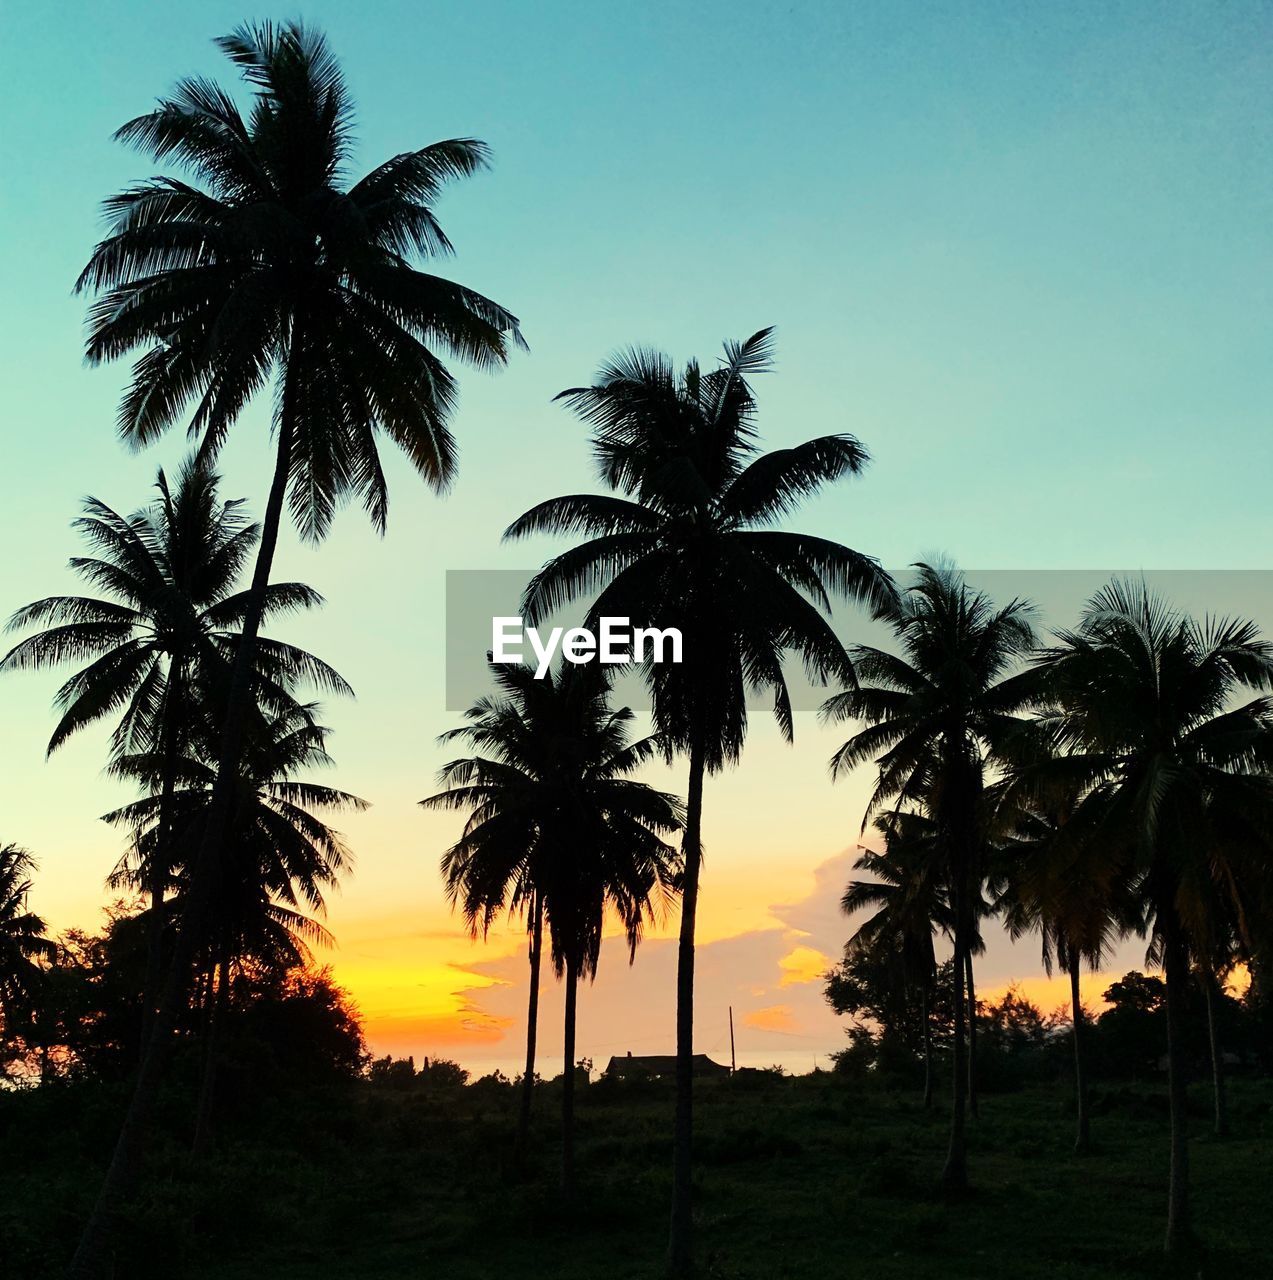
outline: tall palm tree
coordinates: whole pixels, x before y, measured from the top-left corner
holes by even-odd
[[[1263,691],[1273,687],[1273,647],[1251,622],[1233,619],[1197,621],[1171,608],[1142,583],[1112,581],[1090,600],[1076,629],[1062,633],[1039,661],[1057,705],[1050,719],[1072,774],[1102,808],[1100,830],[1140,898],[1166,982],[1171,1144],[1169,1199],[1165,1242],[1168,1252],[1178,1251],[1190,1237],[1186,1086],[1182,1044],[1182,1011],[1191,955],[1206,954],[1214,938],[1221,903],[1243,919],[1266,884],[1273,843],[1273,700]]]
[[[349,186],[344,179],[351,158],[352,104],[340,68],[321,33],[294,22],[243,26],[216,43],[242,73],[253,100],[245,118],[228,91],[204,77],[184,80],[156,109],[125,124],[116,136],[186,173],[138,183],[106,201],[110,232],[95,249],[78,283],[100,294],[90,311],[87,358],[98,363],[141,349],[118,418],[124,440],[140,447],[181,419],[199,439],[202,457],[213,458],[246,404],[273,381],[275,463],[218,753],[219,770],[201,856],[193,869],[188,925],[198,923],[206,893],[200,868],[214,861],[225,835],[249,705],[249,675],[286,499],[304,536],[322,538],[340,501],[359,497],[379,530],[387,518],[387,489],[376,440],[387,434],[431,487],[443,489],[455,473],[455,447],[447,426],[456,386],[437,349],[485,367],[501,364],[520,337],[515,317],[479,293],[415,267],[412,260],[451,251],[432,206],[447,181],[472,174],[488,162],[487,148],[473,139],[453,139],[395,155]],[[71,1270],[75,1276],[101,1275],[108,1266],[109,1221],[133,1179],[181,996],[181,964],[173,961],[163,1003],[103,1192]]]
[[[71,559],[71,568],[99,595],[46,597],[15,612],[8,629],[42,628],[16,644],[0,661],[0,672],[83,663],[54,697],[61,716],[47,746],[50,755],[76,733],[105,718],[117,718],[110,742],[113,759],[146,751],[159,761],[157,844],[171,844],[171,800],[180,756],[202,743],[204,751],[215,749],[214,722],[224,708],[225,687],[248,600],[236,587],[261,531],[244,516],[242,500],[220,501],[217,475],[194,459],[182,465],[174,488],[160,469],[155,502],[125,518],[91,496],[74,526],[94,554]],[[277,712],[294,704],[290,689],[301,682],[335,694],[352,692],[336,672],[306,651],[272,638],[258,636],[251,689],[257,702]],[[165,888],[170,870],[162,847],[155,848],[144,889],[150,897],[151,924],[145,1004],[152,1011],[159,981]],[[321,595],[301,583],[272,583],[266,588],[262,619],[322,604]]]
[[[1011,799],[1013,786],[1005,788],[1004,822],[1006,829],[992,876],[993,893],[1011,938],[1016,939],[1031,931],[1039,932],[1044,970],[1050,978],[1055,964],[1067,974],[1070,986],[1077,1117],[1075,1153],[1086,1154],[1090,1148],[1090,1118],[1085,1056],[1086,1016],[1081,1000],[1080,979],[1083,963],[1097,973],[1111,945],[1136,926],[1134,903],[1121,873],[1120,861],[1098,837],[1099,816],[1095,806],[1061,780],[1035,794]]]
[[[286,969],[308,960],[308,943],[330,945],[330,936],[321,923],[327,895],[350,869],[352,857],[341,836],[319,814],[364,810],[367,803],[350,794],[297,777],[304,772],[332,764],[326,749],[326,730],[314,722],[312,706],[296,706],[273,717],[250,741],[242,760],[232,813],[231,837],[220,862],[206,924],[208,983],[212,1006],[196,1130],[196,1149],[205,1147],[210,1129],[220,1026],[230,999],[232,972],[249,959]],[[115,771],[148,786],[153,793],[105,815],[105,821],[131,830],[132,842],[108,883],[114,889],[133,889],[151,881],[150,862],[160,854],[164,838],[160,797],[153,792],[157,762],[152,753],[123,757]],[[179,921],[191,871],[187,859],[198,844],[209,810],[216,765],[195,756],[180,761],[179,786],[172,798],[175,861],[168,869]]]
[[[46,936],[45,922],[29,909],[28,902],[35,863],[29,852],[14,843],[0,845],[0,1009],[6,1028],[12,1028],[28,1011],[41,979],[40,961],[53,961],[57,953],[56,944]]]
[[[828,620],[831,593],[881,606],[892,598],[891,581],[875,561],[836,542],[772,527],[804,500],[831,482],[860,473],[868,459],[862,444],[847,434],[823,436],[794,447],[761,454],[756,437],[757,407],[750,380],[772,365],[771,331],[765,328],[742,343],[728,343],[720,366],[705,373],[694,361],[678,374],[667,357],[651,351],[631,350],[605,363],[593,385],[567,390],[560,395],[590,428],[599,476],[611,493],[567,495],[541,503],[512,523],[505,536],[581,535],[585,541],[550,560],[531,582],[524,605],[532,621],[599,590],[590,616],[628,617],[634,625],[681,630],[683,662],[646,664],[656,724],[667,753],[685,752],[689,759],[677,992],[677,1090],[669,1267],[674,1274],[687,1274],[692,1265],[691,1170],[694,943],[701,860],[703,777],[738,761],[746,737],[748,693],[769,692],[780,728],[789,740],[794,725],[782,658],[796,654],[815,679],[851,678],[845,653]]]
[[[529,667],[493,667],[503,697],[480,699],[468,713],[470,723],[443,736],[445,740],[461,739],[487,754],[450,761],[438,776],[447,789],[420,802],[426,807],[470,812],[462,838],[442,858],[448,895],[463,911],[471,929],[485,931],[504,908],[529,908],[533,921],[527,1067],[523,1082],[519,1142],[523,1143],[531,1088],[543,924],[547,920],[554,970],[566,983],[564,1039],[562,1184],[566,1195],[573,1194],[575,1039],[578,981],[595,978],[606,914],[612,910],[624,928],[631,963],[645,925],[656,914],[656,902],[670,899],[681,868],[680,857],[662,837],[680,828],[684,817],[678,800],[630,777],[657,749],[653,738],[630,741],[631,710],[609,707],[609,674],[603,667],[566,666],[537,680]]]
[[[837,777],[868,761],[877,762],[877,776],[862,827],[887,806],[924,808],[933,821],[953,920],[954,964],[954,1073],[950,1145],[942,1182],[952,1192],[967,1188],[965,1122],[967,1078],[965,985],[969,956],[976,945],[978,904],[982,901],[986,833],[984,793],[989,767],[1024,729],[1019,713],[1032,704],[1033,680],[1013,669],[1035,644],[1029,605],[1016,599],[1000,609],[952,569],[919,564],[915,582],[896,601],[882,603],[875,616],[892,626],[901,654],[858,644],[851,649],[858,685],[832,697],[822,707],[825,720],[866,722],[831,758],[832,776]]]
[[[941,878],[932,821],[918,812],[896,811],[878,816],[875,824],[886,844],[882,854],[866,849],[854,864],[855,870],[868,873],[873,879],[850,881],[841,900],[841,910],[848,916],[867,909],[873,913],[860,923],[849,944],[863,948],[890,947],[900,956],[904,981],[912,988],[919,987],[923,1035],[924,1075],[924,1107],[931,1107],[933,1095],[931,1008],[937,966],[933,936],[937,928],[949,933],[951,925],[948,901]]]

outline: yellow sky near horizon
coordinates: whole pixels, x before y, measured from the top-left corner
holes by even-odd
[[[795,745],[786,745],[769,719],[755,717],[741,766],[707,781],[705,804],[705,860],[698,926],[699,959],[696,1040],[699,1051],[728,1052],[728,1009],[733,1008],[738,1052],[803,1071],[843,1045],[844,1025],[824,1003],[821,980],[853,928],[837,906],[855,859],[869,770],[832,785],[825,764],[841,734],[806,714],[797,716]],[[519,926],[501,921],[484,940],[471,940],[444,900],[437,861],[458,830],[459,816],[423,812],[415,802],[428,791],[436,751],[424,744],[420,767],[406,767],[393,738],[381,742],[384,768],[348,778],[339,767],[334,782],[375,800],[372,810],[342,820],[355,858],[354,872],[331,899],[328,920],[338,946],[316,957],[351,994],[363,1014],[370,1049],[378,1055],[447,1056],[469,1064],[491,1063],[509,1071],[525,1050],[526,940]],[[48,762],[19,762],[45,794],[54,795],[63,778],[79,781],[69,803],[47,811],[49,838],[36,846],[43,859],[32,901],[55,928],[94,925],[104,899],[103,879],[122,846],[122,837],[91,817],[119,803],[118,788],[95,767],[102,746],[90,733]],[[597,983],[580,994],[579,1054],[602,1062],[610,1051],[670,1052],[673,1047],[676,911],[650,929],[631,969],[621,945],[607,941]],[[1066,981],[1043,978],[1036,941],[995,939],[978,968],[979,991],[990,1000],[1014,983],[1047,1011],[1069,1001]],[[1143,944],[1123,946],[1104,974],[1084,977],[1083,998],[1094,1006],[1111,979],[1143,962]],[[548,1064],[558,1055],[559,987],[545,972],[540,1056]],[[645,776],[656,785],[680,790],[682,769],[658,765]],[[443,726],[452,718],[432,712],[429,723]]]

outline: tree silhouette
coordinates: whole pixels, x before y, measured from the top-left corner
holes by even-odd
[[[185,751],[215,749],[215,724],[224,712],[227,681],[248,599],[236,586],[260,534],[242,512],[242,500],[220,501],[216,474],[192,459],[182,466],[174,489],[161,469],[156,480],[157,499],[150,505],[125,518],[96,498],[89,498],[74,526],[94,554],[72,559],[71,567],[99,596],[52,596],[19,609],[9,621],[9,629],[43,628],[16,644],[0,661],[0,672],[84,663],[59,689],[54,703],[62,714],[47,747],[50,755],[75,733],[102,719],[117,717],[111,740],[112,759],[148,752],[159,764],[157,832],[144,889],[150,900],[151,923],[145,1005],[151,1015],[159,983],[164,917],[164,890],[171,867],[164,847],[172,843],[171,801],[179,759]],[[332,668],[300,648],[258,635],[251,686],[255,700],[276,712],[295,704],[290,689],[303,682],[326,692],[352,692]],[[302,583],[273,583],[266,590],[261,619],[322,604],[322,596]]]
[[[412,259],[451,250],[431,207],[444,185],[485,165],[488,150],[472,139],[455,139],[398,154],[350,186],[342,186],[351,151],[352,104],[339,65],[321,34],[295,22],[242,26],[216,43],[240,71],[253,96],[246,119],[228,92],[207,78],[184,79],[156,109],[123,125],[117,137],[188,173],[190,181],[167,175],[134,185],[106,201],[110,232],[94,251],[78,285],[100,293],[89,314],[88,359],[99,363],[142,349],[119,410],[119,431],[130,444],[143,445],[185,416],[205,458],[212,459],[246,404],[273,381],[276,458],[218,751],[218,772],[201,855],[193,862],[187,926],[200,924],[207,879],[226,832],[249,705],[249,678],[285,501],[305,537],[321,539],[342,499],[360,497],[377,530],[387,518],[387,489],[376,440],[386,434],[432,487],[443,489],[454,475],[455,449],[446,424],[456,396],[453,380],[435,347],[483,367],[500,364],[520,337],[514,316],[478,293],[412,266]],[[181,995],[182,956],[176,958],[103,1190],[72,1267],[74,1277],[100,1276],[109,1269],[110,1225],[135,1175]],[[196,938],[179,935],[179,948],[194,949]]]
[[[447,763],[438,775],[446,790],[419,802],[425,809],[468,810],[471,814],[460,840],[446,851],[441,866],[448,899],[459,908],[472,936],[486,937],[492,924],[505,910],[527,921],[529,980],[525,1071],[522,1078],[517,1140],[519,1159],[526,1151],[534,1088],[543,936],[543,903],[532,868],[548,787],[540,783],[553,775],[551,752],[566,727],[560,723],[564,702],[554,682],[538,683],[523,668],[491,663],[492,676],[501,695],[480,697],[466,713],[468,724],[441,735],[440,742],[463,741],[481,754]]]
[[[869,760],[877,763],[877,777],[862,826],[891,801],[895,809],[923,806],[933,821],[953,916],[955,987],[954,1074],[950,1147],[942,1180],[954,1192],[967,1188],[965,1113],[967,1079],[965,985],[970,954],[976,943],[986,838],[984,790],[988,763],[1023,731],[1019,714],[1034,700],[1032,673],[1012,674],[1014,667],[1035,643],[1027,605],[1017,600],[997,610],[985,595],[971,589],[954,569],[919,564],[916,580],[897,601],[878,607],[875,615],[892,626],[903,656],[867,646],[853,646],[852,657],[859,684],[827,700],[822,713],[829,722],[853,720],[866,723],[831,758],[833,778]]]
[[[756,442],[757,405],[749,380],[772,366],[771,330],[765,329],[741,343],[728,343],[720,366],[704,373],[694,361],[678,374],[667,357],[651,351],[631,350],[604,364],[595,382],[559,395],[591,429],[598,473],[611,493],[561,496],[530,509],[510,526],[505,536],[582,535],[584,541],[550,560],[530,583],[523,606],[533,622],[581,596],[599,592],[588,616],[628,617],[633,625],[680,629],[684,661],[645,664],[656,722],[666,753],[685,752],[689,758],[677,997],[677,1094],[669,1264],[672,1274],[687,1274],[692,1265],[691,1169],[694,942],[702,847],[703,777],[738,761],[745,740],[748,693],[768,691],[783,735],[792,736],[791,704],[783,669],[784,655],[795,654],[816,680],[852,678],[844,651],[828,621],[831,593],[881,606],[892,599],[892,583],[874,560],[832,541],[771,527],[824,485],[862,471],[868,454],[850,435],[826,436],[764,454]]]
[[[204,931],[208,939],[206,966],[211,1012],[196,1130],[196,1151],[206,1147],[211,1127],[219,1032],[231,999],[233,972],[249,959],[283,973],[310,962],[309,943],[330,945],[330,936],[320,922],[326,910],[326,896],[351,867],[351,855],[340,835],[317,815],[366,809],[366,803],[357,797],[297,776],[332,763],[325,746],[326,731],[313,721],[313,707],[299,706],[279,714],[251,739],[240,763],[240,777],[233,801],[230,835],[218,867]],[[216,765],[194,756],[181,760],[177,788],[172,798],[175,861],[168,869],[176,919],[179,925],[189,882],[188,858],[197,848],[209,813]],[[153,794],[106,814],[104,820],[132,831],[132,843],[108,882],[113,889],[134,889],[152,880],[150,861],[159,854],[163,838],[160,798]],[[124,756],[116,771],[153,788],[157,763],[152,755]]]
[[[1055,963],[1069,976],[1077,1113],[1075,1152],[1083,1155],[1090,1149],[1090,1122],[1085,1046],[1087,1017],[1081,1001],[1080,976],[1084,961],[1097,973],[1112,943],[1138,925],[1135,903],[1116,852],[1100,839],[1098,806],[1073,787],[1062,758],[1052,757],[1041,766],[1046,781],[1042,789],[1023,797],[1017,778],[1006,787],[1003,819],[1006,829],[991,882],[1011,938],[1036,930],[1040,937],[1044,970],[1050,978]]]
[[[56,957],[56,944],[45,936],[45,922],[29,909],[28,902],[35,863],[29,852],[10,842],[0,846],[0,1010],[7,1033],[29,1016],[43,978],[40,962],[50,962]]]
[[[873,880],[851,880],[840,902],[846,916],[866,909],[874,912],[861,922],[847,945],[865,950],[885,949],[899,960],[902,982],[907,989],[920,989],[924,1070],[924,1107],[931,1107],[933,1092],[931,1005],[937,965],[933,941],[935,929],[952,930],[948,898],[943,887],[936,839],[931,821],[918,812],[896,811],[878,816],[876,825],[886,841],[883,853],[865,850],[854,864],[855,870],[869,873]]]
[[[1190,1238],[1186,1093],[1182,1014],[1191,955],[1206,954],[1214,938],[1220,902],[1245,918],[1267,878],[1273,818],[1273,782],[1267,774],[1273,755],[1273,700],[1259,691],[1273,687],[1273,648],[1249,621],[1227,619],[1193,620],[1151,593],[1143,583],[1113,581],[1090,600],[1076,629],[1062,633],[1040,660],[1058,707],[1050,717],[1071,774],[1101,808],[1100,832],[1112,856],[1120,857],[1141,901],[1165,976],[1171,1123],[1171,1162],[1166,1249],[1176,1253]],[[1235,699],[1253,690],[1257,695],[1233,705]]]
[[[469,811],[463,837],[443,855],[443,873],[449,895],[461,908],[471,928],[485,930],[503,909],[529,906],[533,915],[531,1001],[528,1017],[528,1058],[522,1096],[522,1127],[529,1104],[542,924],[546,917],[554,969],[565,982],[562,1186],[567,1197],[574,1192],[574,1141],[575,1032],[578,980],[595,978],[606,914],[612,910],[622,925],[632,962],[645,925],[671,894],[681,869],[680,858],[662,836],[680,829],[684,817],[678,800],[629,776],[652,757],[657,745],[652,737],[630,741],[631,710],[609,708],[609,672],[599,665],[564,666],[538,680],[529,668],[492,664],[503,697],[480,699],[468,713],[470,723],[444,736],[462,739],[487,754],[448,762],[438,778],[448,789],[421,802],[426,807]]]

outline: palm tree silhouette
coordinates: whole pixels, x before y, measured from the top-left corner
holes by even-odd
[[[233,803],[231,829],[207,913],[207,981],[213,999],[196,1127],[195,1151],[204,1149],[210,1136],[219,1033],[229,1003],[234,969],[251,959],[283,970],[309,960],[308,944],[331,945],[331,937],[321,923],[328,894],[351,868],[352,857],[342,838],[318,814],[364,810],[367,803],[354,795],[296,776],[333,763],[326,750],[326,730],[314,722],[315,707],[299,705],[276,714],[250,741],[240,763],[240,776]],[[172,804],[176,859],[166,868],[179,924],[189,881],[188,857],[197,849],[208,816],[216,764],[196,757],[182,758]],[[104,820],[132,831],[132,843],[107,883],[113,889],[134,889],[152,881],[151,863],[164,847],[160,797],[153,794],[106,814]],[[121,758],[114,771],[153,789],[158,760],[145,753]]]
[[[654,738],[629,739],[632,711],[609,706],[609,672],[603,667],[565,665],[537,680],[530,668],[491,664],[501,696],[481,698],[467,713],[469,723],[442,736],[444,741],[462,740],[484,754],[450,761],[438,774],[445,790],[420,802],[425,807],[469,812],[462,838],[442,857],[448,896],[462,911],[471,931],[484,933],[503,910],[526,911],[531,919],[531,974],[526,1066],[519,1123],[519,1147],[524,1147],[532,1087],[543,923],[547,920],[554,970],[565,982],[562,1186],[567,1197],[574,1191],[575,1030],[578,980],[595,978],[606,915],[612,910],[622,925],[632,962],[646,923],[671,896],[681,869],[680,857],[662,837],[681,828],[684,815],[678,800],[630,777],[657,751]]]
[[[1091,598],[1076,629],[1061,633],[1040,664],[1058,705],[1049,719],[1076,783],[1092,792],[1091,805],[1101,807],[1100,831],[1140,899],[1166,982],[1171,1143],[1169,1198],[1165,1244],[1169,1253],[1185,1247],[1190,1235],[1186,1093],[1182,1009],[1191,955],[1208,955],[1223,905],[1239,918],[1247,917],[1266,884],[1273,816],[1273,701],[1263,691],[1273,687],[1273,647],[1248,620],[1209,619],[1202,624],[1176,611],[1142,584],[1115,580]],[[1254,691],[1256,695],[1233,706],[1234,699]]]
[[[1039,932],[1044,970],[1050,978],[1055,964],[1067,974],[1070,985],[1077,1116],[1075,1153],[1086,1154],[1090,1148],[1090,1118],[1085,1057],[1086,1015],[1081,1001],[1080,974],[1085,961],[1093,973],[1099,970],[1111,945],[1138,925],[1135,904],[1115,852],[1099,838],[1099,812],[1090,795],[1075,790],[1066,774],[1064,757],[1053,757],[1040,766],[1046,778],[1049,768],[1056,777],[1031,793],[1020,794],[1019,782],[1029,780],[1029,773],[1016,776],[1003,790],[1002,820],[1004,832],[991,878],[996,905],[1013,940],[1031,931]]]
[[[515,317],[477,292],[412,267],[412,259],[451,250],[431,207],[445,183],[481,169],[489,156],[483,143],[458,138],[396,155],[350,186],[343,185],[351,150],[352,104],[338,64],[321,34],[297,22],[242,26],[216,43],[239,69],[254,98],[246,120],[227,91],[205,78],[185,79],[156,109],[125,124],[116,136],[185,171],[189,180],[167,176],[134,185],[106,201],[111,233],[95,248],[78,284],[101,294],[90,310],[87,355],[96,363],[142,349],[118,414],[121,435],[141,446],[185,416],[205,458],[213,458],[244,406],[273,380],[275,463],[218,751],[219,769],[201,855],[193,864],[187,927],[198,924],[206,891],[201,883],[224,838],[249,706],[250,670],[286,499],[304,536],[322,538],[340,501],[359,497],[379,530],[387,518],[387,488],[376,441],[383,432],[433,488],[443,489],[455,473],[455,448],[446,424],[456,396],[454,382],[435,347],[483,367],[501,364],[520,335]],[[182,964],[174,963],[117,1150],[71,1272],[78,1277],[100,1275],[108,1268],[109,1222],[134,1176],[181,995]],[[179,934],[179,948],[197,945]]]
[[[51,596],[19,609],[9,620],[9,630],[41,627],[0,658],[0,672],[84,663],[61,687],[54,700],[61,715],[47,746],[50,755],[77,732],[102,719],[117,718],[111,739],[112,758],[149,751],[159,764],[157,844],[171,844],[171,801],[179,757],[201,741],[204,752],[214,749],[215,723],[223,712],[227,681],[248,600],[236,587],[260,532],[242,513],[242,500],[220,501],[216,474],[192,459],[182,466],[174,488],[160,469],[155,502],[125,518],[91,496],[73,525],[94,554],[71,559],[71,567],[99,596]],[[353,692],[333,669],[301,648],[258,635],[252,677],[253,698],[276,712],[294,704],[290,690],[302,682],[325,692]],[[147,1015],[152,1014],[159,981],[164,925],[164,889],[170,872],[162,846],[155,849],[149,864],[150,929],[145,1000]],[[302,583],[272,583],[266,588],[262,619],[322,604],[322,596]]]
[[[874,879],[850,881],[841,899],[841,910],[850,916],[862,910],[873,911],[858,927],[848,944],[868,950],[885,947],[898,956],[906,986],[919,988],[923,1028],[924,1080],[924,1107],[931,1107],[933,1094],[931,1007],[937,966],[934,945],[934,931],[952,932],[948,899],[943,885],[933,824],[925,815],[911,811],[896,811],[880,815],[874,823],[886,841],[883,853],[865,850],[853,866]]]
[[[965,1109],[968,1078],[965,1051],[967,962],[978,941],[977,918],[982,900],[986,830],[985,776],[989,761],[1024,730],[1017,713],[1033,703],[1036,680],[1031,672],[1011,674],[1013,666],[1033,649],[1034,635],[1027,604],[1016,600],[997,610],[984,594],[971,590],[955,569],[919,564],[915,581],[898,600],[877,608],[876,617],[891,624],[903,654],[855,645],[851,656],[860,684],[828,699],[822,713],[827,722],[860,721],[866,724],[832,756],[832,776],[839,777],[865,761],[875,761],[879,770],[862,826],[892,801],[894,808],[924,807],[933,821],[953,920],[954,960],[954,1073],[950,1145],[942,1182],[949,1191],[967,1188]]]
[[[42,980],[41,961],[50,962],[57,956],[57,946],[46,934],[45,922],[29,909],[28,902],[35,863],[28,851],[10,842],[0,846],[0,1009],[6,1028],[11,1028],[30,1012]]]
[[[770,527],[826,484],[860,472],[868,460],[862,445],[847,434],[822,437],[764,454],[756,442],[756,403],[749,379],[772,366],[771,330],[765,328],[742,343],[727,343],[721,366],[706,373],[693,361],[678,375],[667,357],[644,349],[626,352],[603,366],[595,383],[559,395],[593,431],[593,453],[609,495],[583,494],[556,498],[532,508],[509,527],[506,538],[537,534],[584,535],[585,541],[552,559],[530,583],[523,605],[532,622],[581,596],[600,591],[589,617],[628,617],[635,626],[677,627],[684,638],[683,662],[646,664],[656,723],[666,753],[686,752],[689,760],[677,998],[677,1092],[669,1266],[673,1274],[687,1274],[692,1264],[691,1175],[694,938],[702,850],[701,829],[703,777],[738,761],[746,735],[748,692],[771,691],[775,715],[786,738],[792,735],[792,710],[781,661],[788,652],[799,656],[814,679],[852,678],[844,651],[827,618],[831,593],[881,606],[892,598],[891,581],[874,560],[832,541]]]
[[[505,910],[527,921],[529,982],[525,1071],[522,1080],[517,1137],[518,1158],[525,1154],[532,1106],[538,1026],[538,1010],[543,938],[543,903],[531,867],[543,814],[544,789],[539,780],[552,774],[549,754],[560,735],[561,697],[555,698],[523,668],[491,663],[491,672],[501,696],[479,698],[465,714],[469,723],[440,735],[439,742],[463,741],[482,754],[448,762],[437,778],[447,789],[419,802],[422,808],[471,812],[461,838],[443,855],[442,872],[449,901],[460,909],[472,937],[486,937],[492,924]]]

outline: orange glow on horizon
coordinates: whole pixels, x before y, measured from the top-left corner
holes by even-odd
[[[1051,978],[1044,976],[1034,976],[999,984],[977,991],[978,1003],[989,1004],[998,1003],[1011,989],[1035,1005],[1046,1015],[1059,1013],[1068,1018],[1070,1014],[1071,989],[1068,975],[1056,974]],[[1100,1011],[1107,1007],[1102,993],[1121,977],[1121,973],[1105,972],[1091,973],[1085,972],[1080,976],[1080,997],[1085,1009]]]

